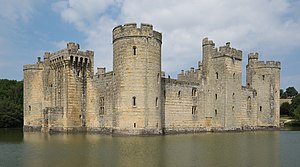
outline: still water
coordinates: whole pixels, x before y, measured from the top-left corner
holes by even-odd
[[[237,166],[261,167],[292,166],[290,167],[299,166],[300,160],[300,131],[263,131],[251,132],[229,133],[209,133],[191,134],[160,136],[142,137],[114,137],[96,134],[54,134],[50,135],[41,133],[23,133],[21,129],[13,130],[0,129],[0,167],[15,167],[19,166],[30,167],[53,167],[57,166],[68,167],[101,166],[123,166],[134,167],[132,166],[145,167],[149,166],[153,167],[168,166],[172,167],[207,166],[228,166],[232,167]]]

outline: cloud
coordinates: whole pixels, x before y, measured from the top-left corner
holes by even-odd
[[[95,59],[96,65],[105,66],[111,68],[112,60],[111,32],[113,27],[127,22],[148,23],[153,24],[155,29],[163,33],[163,70],[173,75],[180,71],[180,68],[187,69],[191,66],[197,66],[197,61],[201,59],[201,42],[204,37],[208,37],[214,40],[217,46],[224,45],[227,41],[231,42],[233,47],[243,50],[245,55],[251,52],[260,52],[264,59],[273,59],[285,61],[285,58],[281,55],[292,56],[296,55],[292,52],[300,46],[300,13],[298,9],[300,8],[300,3],[296,1],[284,0],[230,0],[226,1],[218,0],[192,0],[188,1],[172,0],[165,1],[155,0],[115,0],[111,1],[107,0],[100,1],[94,0],[87,1],[73,0],[58,2],[53,5],[53,9],[60,14],[63,20],[72,24],[81,32],[86,35],[86,39],[84,47],[95,51]],[[244,57],[244,61],[248,58]]]
[[[33,2],[29,0],[3,0],[5,1],[1,1],[0,10],[0,18],[4,19],[11,22],[15,23],[18,21],[22,21],[27,22],[32,14],[33,14]]]

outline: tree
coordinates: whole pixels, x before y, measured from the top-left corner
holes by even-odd
[[[280,109],[280,115],[289,115],[290,116],[291,115],[290,110],[291,112],[291,105],[287,102],[285,102],[281,104]]]
[[[10,80],[4,79],[0,79],[0,128],[17,127],[22,127],[23,123],[23,82],[21,81]]]
[[[287,97],[296,97],[294,96],[298,95],[298,91],[293,87],[288,87],[285,92]]]
[[[296,119],[299,120],[300,120],[300,105],[297,105],[299,106],[295,109],[294,114]]]

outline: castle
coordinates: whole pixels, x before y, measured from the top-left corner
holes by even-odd
[[[131,135],[148,134],[155,134],[214,131],[243,130],[269,128],[279,128],[280,61],[258,61],[258,53],[252,53],[248,54],[248,63],[246,69],[246,86],[242,86],[242,51],[231,47],[229,42],[224,46],[217,48],[212,40],[204,38],[202,42],[202,62],[198,61],[198,67],[186,71],[182,70],[177,79],[167,78],[161,70],[161,54],[162,34],[154,30],[152,25],[143,24],[139,27],[135,24],[127,24],[113,28],[113,71],[106,72],[105,68],[98,68],[94,74],[94,51],[81,51],[79,45],[71,42],[67,44],[67,48],[53,53],[46,52],[42,61],[39,57],[36,64],[24,65],[24,130],[29,131],[33,130],[50,132],[54,131],[63,132],[85,131],[112,134],[127,134]]]

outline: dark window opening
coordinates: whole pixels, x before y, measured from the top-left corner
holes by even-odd
[[[136,123],[135,124],[134,122],[133,127],[136,128]]]
[[[232,112],[234,112],[234,106],[232,106]]]
[[[133,55],[136,55],[136,48],[137,50],[136,46],[133,46]]]
[[[197,113],[197,107],[196,106],[192,106],[192,115],[196,115]]]
[[[250,83],[247,83],[247,86],[250,87]]]
[[[216,79],[218,79],[218,72],[216,72]]]
[[[260,111],[262,111],[262,106],[260,106]]]
[[[265,75],[262,75],[262,79],[265,80]]]
[[[136,97],[134,95],[133,100],[133,106],[136,106]]]
[[[218,112],[217,113],[217,109],[215,109],[215,116],[217,116]]]
[[[232,96],[233,99],[235,97],[235,93],[233,93]]]
[[[235,73],[233,73],[233,79],[235,79]]]
[[[193,97],[197,96],[197,89],[196,88],[192,88],[192,95]]]
[[[181,91],[178,91],[178,97],[180,97],[181,93]]]
[[[156,97],[156,104],[155,102],[157,108],[158,106],[158,97]]]
[[[217,101],[218,96],[217,98],[217,94],[215,94],[215,98]]]
[[[31,106],[29,104],[28,110],[31,111]]]

